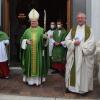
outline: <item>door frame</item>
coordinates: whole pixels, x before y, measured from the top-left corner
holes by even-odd
[[[73,5],[73,1],[71,0],[67,0],[67,30],[69,31],[71,29],[72,25],[72,14],[73,10],[72,9]]]
[[[3,0],[3,31],[5,31],[9,36],[10,32],[10,9],[9,8],[10,4],[10,0]]]
[[[3,15],[2,17],[3,13],[3,0],[1,0],[0,5],[0,11],[1,9],[0,16],[1,14],[0,18],[1,22],[0,25],[0,30],[4,29],[3,28]]]

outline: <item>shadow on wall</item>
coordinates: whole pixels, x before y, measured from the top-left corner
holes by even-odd
[[[95,64],[94,71],[94,78],[98,77],[98,81],[100,85],[100,43],[99,41],[96,45],[95,60]]]

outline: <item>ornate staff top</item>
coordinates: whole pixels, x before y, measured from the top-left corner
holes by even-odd
[[[44,31],[46,31],[46,10],[44,8]]]

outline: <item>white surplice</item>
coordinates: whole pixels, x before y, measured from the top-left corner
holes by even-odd
[[[0,62],[4,62],[8,60],[6,48],[6,44],[7,46],[9,44],[9,40],[2,40],[4,41],[0,41]]]
[[[47,33],[49,41],[49,56],[52,56],[52,52],[53,46],[51,35],[52,37],[53,35],[54,30],[48,30]]]

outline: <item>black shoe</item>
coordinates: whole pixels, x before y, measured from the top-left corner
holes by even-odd
[[[59,74],[63,77],[65,77],[65,73],[61,73]]]
[[[9,76],[5,76],[7,77],[4,77],[4,79],[9,79]]]
[[[55,74],[60,73],[56,70],[54,71],[53,71],[50,73]]]
[[[88,95],[88,92],[80,94],[81,96],[85,96]]]
[[[65,93],[71,93],[67,87],[65,90]]]
[[[9,79],[9,76],[1,77],[0,75],[0,79]]]
[[[4,77],[0,76],[0,80],[1,79]]]

